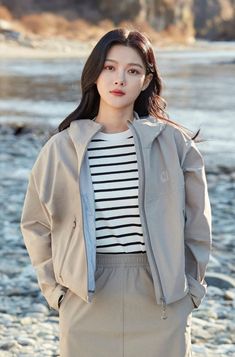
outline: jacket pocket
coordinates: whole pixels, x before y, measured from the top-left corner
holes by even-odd
[[[76,222],[76,218],[74,217],[72,229],[67,240],[67,241],[63,256],[62,256],[59,272],[59,276],[61,280],[62,281],[63,281],[62,274],[65,262],[68,252],[70,244],[72,240],[77,223]]]

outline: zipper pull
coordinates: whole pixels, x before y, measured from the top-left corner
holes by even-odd
[[[161,318],[162,320],[166,320],[168,318],[167,314],[167,310],[166,303],[164,298],[160,299],[162,300],[162,311]]]

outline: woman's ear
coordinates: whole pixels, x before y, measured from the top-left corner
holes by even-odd
[[[151,73],[149,73],[145,78],[143,87],[141,91],[143,91],[147,88],[151,81],[153,77],[153,74]]]

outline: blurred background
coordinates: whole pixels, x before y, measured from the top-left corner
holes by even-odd
[[[213,248],[206,278],[209,292],[198,310],[193,311],[193,321],[192,340],[194,357],[235,356],[235,284],[234,280],[235,264],[235,109],[235,88],[234,84],[235,66],[235,0],[129,0],[125,1],[63,0],[0,0],[0,213],[0,356],[58,356],[58,313],[49,309],[40,293],[35,276],[28,257],[19,228],[20,217],[29,173],[40,149],[55,128],[78,104],[81,96],[80,77],[84,63],[92,48],[103,34],[115,27],[124,26],[142,31],[152,40],[158,65],[163,81],[163,97],[167,102],[167,112],[172,119],[194,131],[201,129],[201,134],[205,141],[197,144],[204,157],[213,216]]]
[[[166,40],[183,42],[193,41],[195,37],[212,40],[234,40],[234,0],[148,0],[121,0],[117,2],[104,0],[99,1],[93,0],[82,1],[76,0],[55,0],[51,1],[43,0],[0,0],[0,18],[9,22],[9,27],[24,34],[32,34],[41,35],[46,37],[50,36],[59,35],[68,38],[83,40],[97,39],[102,35],[103,31],[115,26],[120,26],[128,22],[139,26],[144,30],[150,33],[153,40],[156,40],[161,43]]]

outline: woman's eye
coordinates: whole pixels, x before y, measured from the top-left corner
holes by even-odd
[[[105,69],[112,70],[113,68],[113,66],[109,65],[108,65],[103,68]]]
[[[140,74],[138,73],[140,72],[135,69],[130,69],[130,72],[134,74]]]
[[[106,65],[105,67],[104,65],[104,69],[110,71],[114,70],[114,66],[110,65]],[[140,74],[140,72],[135,69],[131,69],[128,71],[132,74]]]

